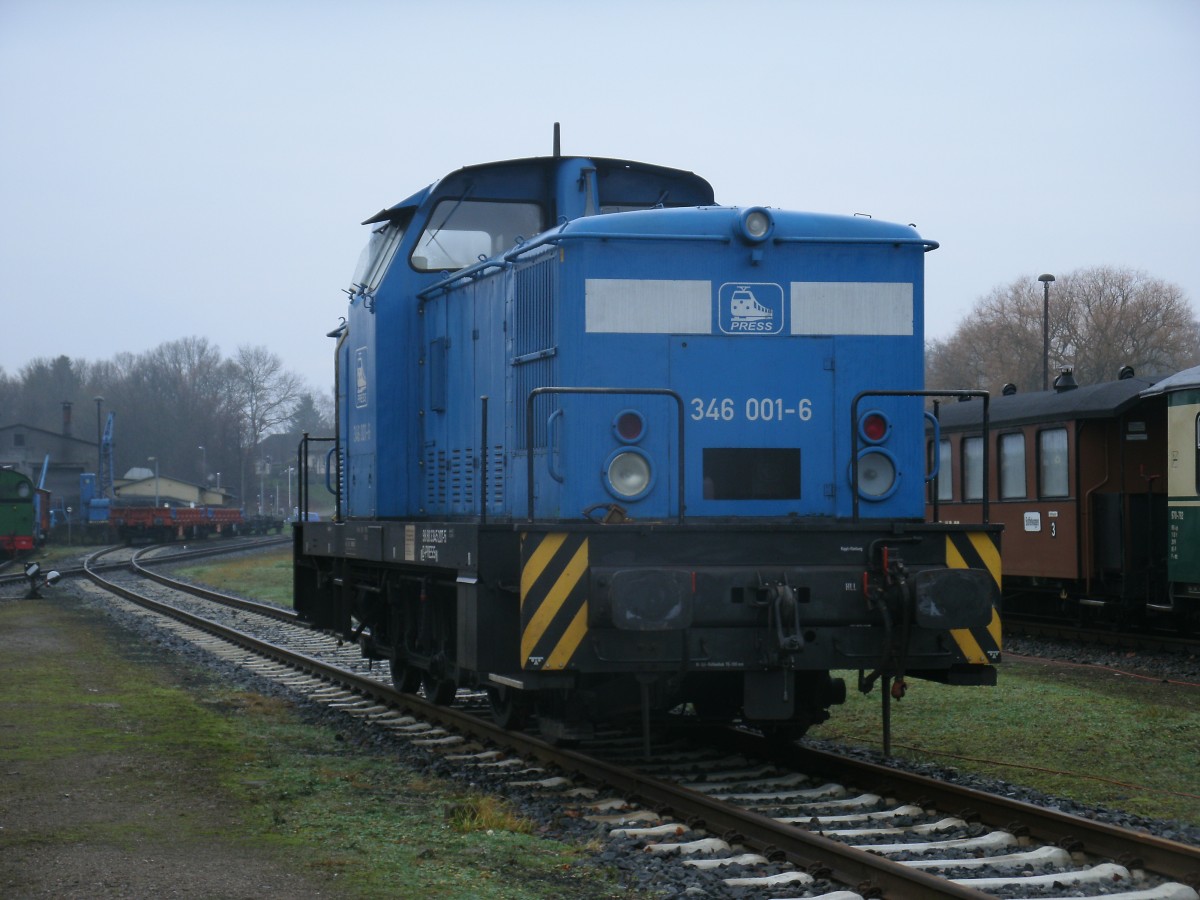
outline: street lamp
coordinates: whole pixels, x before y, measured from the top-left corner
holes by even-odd
[[[94,399],[97,411],[96,424],[98,462],[96,471],[97,487],[101,482],[102,454],[101,407],[104,400],[103,396],[96,396]]]
[[[155,507],[157,508],[159,504],[159,465],[157,457],[153,456],[148,458],[149,461],[154,463],[155,475]]]
[[[202,457],[202,475],[201,482],[202,490],[206,485],[207,474],[206,455],[206,447],[202,445],[197,448],[201,451]]]
[[[1044,292],[1043,316],[1043,392],[1049,389],[1048,370],[1049,339],[1048,318],[1048,304],[1049,284],[1055,281],[1055,277],[1051,274],[1042,274],[1038,279],[1043,285]]]
[[[268,472],[269,474],[271,457],[268,455],[260,459],[260,486],[258,508],[258,513],[262,515],[266,506],[265,485],[265,477]]]

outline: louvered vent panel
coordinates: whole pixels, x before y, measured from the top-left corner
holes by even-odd
[[[451,450],[448,475],[451,507],[457,512],[469,512],[474,502],[474,454],[472,448]]]
[[[493,445],[488,457],[489,463],[488,484],[489,502],[498,505],[503,505],[505,490],[505,481],[506,469],[503,444]]]
[[[446,455],[443,450],[432,449],[427,452],[426,461],[426,503],[429,508],[444,509],[446,502]]]
[[[533,389],[555,384],[557,375],[555,334],[556,330],[555,312],[559,290],[558,249],[552,247],[548,252],[524,265],[514,273],[513,334],[513,356],[518,447],[526,448],[526,398]],[[546,419],[551,406],[550,399],[543,399],[535,413],[535,427],[534,442],[536,447],[546,447]]]

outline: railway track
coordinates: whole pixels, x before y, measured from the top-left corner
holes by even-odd
[[[1005,616],[1005,635],[1022,636],[1069,641],[1076,643],[1143,653],[1168,653],[1184,655],[1200,655],[1200,638],[1147,631],[1125,631],[1110,627],[1090,627],[1056,619],[1020,616],[1009,613]]]
[[[158,554],[156,562],[178,562],[258,549],[290,543],[290,538],[286,537],[262,538],[232,538],[202,546],[172,545],[155,545],[154,549]],[[100,571],[124,568],[130,564],[129,559],[111,560],[100,562],[98,558],[107,555],[135,554],[138,549],[125,545],[114,545],[91,555],[97,561],[93,566],[94,571]],[[30,557],[22,560],[9,560],[0,566],[0,587],[26,581],[26,577],[23,573],[25,563],[35,560]],[[87,574],[86,564],[64,566],[41,563],[43,569],[56,569],[62,578],[82,577]]]
[[[529,734],[503,731],[491,722],[481,695],[461,691],[455,707],[439,707],[393,689],[386,671],[363,660],[356,647],[302,626],[290,611],[228,598],[151,572],[139,554],[117,575],[88,561],[88,577],[99,586],[170,620],[173,631],[218,657],[284,685],[371,728],[382,729],[504,791],[553,796],[566,812],[605,830],[615,851],[665,860],[702,881],[709,896],[778,897],[1045,897],[1111,896],[1127,900],[1196,900],[1200,876],[1200,849],[796,745],[778,747],[743,729],[678,729],[656,736],[653,759],[644,759],[640,736],[616,733],[573,749],[555,746]],[[151,576],[158,584],[150,597],[143,582]]]

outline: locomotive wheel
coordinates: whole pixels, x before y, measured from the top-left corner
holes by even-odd
[[[808,726],[800,722],[783,720],[781,721],[759,721],[750,723],[759,729],[767,741],[773,745],[789,745],[805,735]]]
[[[453,701],[458,687],[452,679],[437,677],[425,671],[421,676],[421,682],[424,688],[426,699],[433,704],[441,706],[449,706]]]
[[[487,691],[490,706],[494,721],[501,727],[507,730],[519,730],[527,724],[531,714],[531,705],[524,691],[519,691],[502,686],[488,686]]]
[[[739,682],[725,681],[707,685],[704,691],[693,696],[691,702],[697,717],[707,721],[729,722],[739,714],[742,704],[742,687]]]
[[[397,690],[405,693],[416,694],[421,686],[422,674],[420,670],[408,665],[404,661],[393,658],[391,662],[391,672],[393,684]]]

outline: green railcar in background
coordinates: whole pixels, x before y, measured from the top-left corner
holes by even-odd
[[[1154,387],[1167,394],[1168,450],[1167,472],[1168,492],[1167,574],[1172,607],[1190,618],[1200,616],[1200,486],[1200,367],[1194,367],[1169,378]]]

